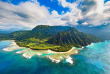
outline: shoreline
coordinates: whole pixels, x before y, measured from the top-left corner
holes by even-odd
[[[74,47],[72,47],[69,51],[63,52],[58,52],[50,50],[47,50],[47,52],[54,53],[66,53],[70,52],[74,49],[76,48]]]
[[[51,60],[52,62],[57,63],[64,61],[66,61],[66,63],[74,64],[73,59],[72,57],[71,59],[71,55],[73,55],[78,54],[81,49],[82,51],[84,47],[87,47],[94,44],[95,43],[92,43],[86,46],[82,46],[81,48],[73,47],[68,51],[64,52],[58,52],[50,50],[33,50],[29,48],[25,47],[21,47],[16,44],[15,40],[1,40],[4,41],[12,41],[10,45],[7,45],[9,46],[5,48],[2,50],[10,52],[11,51],[17,50],[15,53],[16,54],[21,54],[24,58],[29,59],[30,59],[35,55],[37,55],[39,57],[47,58]],[[23,50],[18,50],[20,49],[21,49]]]
[[[30,59],[35,55],[37,55],[39,57],[47,58],[51,60],[52,62],[57,63],[64,62],[72,64],[74,64],[74,63],[73,59],[75,59],[70,56],[77,54],[78,54],[80,50],[83,50],[83,48],[87,47],[94,44],[95,43],[92,43],[86,46],[82,46],[81,48],[73,47],[68,51],[64,52],[58,52],[50,50],[33,50],[29,48],[25,47],[21,47],[16,44],[15,40],[1,40],[4,41],[12,41],[10,45],[7,45],[9,46],[5,48],[2,50],[10,52],[11,51],[17,50],[15,53],[16,54],[21,54],[24,58],[29,59]],[[21,49],[23,50],[18,50],[20,49]],[[101,42],[96,42],[99,43]]]
[[[14,45],[20,48],[24,48],[25,50],[25,48],[29,50],[29,51],[33,50],[31,51],[45,51],[49,53],[66,53],[73,52],[71,51],[75,49],[75,47],[72,47],[69,51],[61,52],[53,51],[49,49],[47,50],[34,50],[30,48],[24,47],[22,47],[18,46],[16,42],[14,41],[16,40],[0,40],[3,41],[12,41],[12,43],[8,46]],[[94,44],[95,43],[92,43],[86,46],[82,46],[81,48],[77,48],[77,50],[80,50],[84,48],[85,47],[87,47]],[[77,54],[79,52],[77,51],[75,54]]]
[[[49,49],[47,50],[34,50],[30,48],[24,47],[22,47],[18,46],[16,42],[15,41],[16,40],[0,40],[1,41],[14,41],[15,42],[18,47],[23,48],[24,48],[35,51],[45,51],[55,53],[64,53],[71,52],[74,48],[75,50],[75,47],[72,47],[69,51],[61,52],[53,51]],[[82,46],[81,48],[77,48],[79,50],[85,47],[87,47],[94,44],[95,43],[90,43],[92,44],[88,44],[87,46]],[[101,43],[99,42],[94,42],[97,43]],[[105,41],[104,40],[104,42],[105,42]]]
[[[79,50],[76,50],[75,47],[72,47],[69,51],[63,52],[57,52],[50,50],[33,50],[29,48],[24,47],[20,47],[16,44],[15,40],[4,40],[7,41],[12,41],[10,45],[7,46],[9,47],[2,49],[5,51],[11,51],[18,50],[18,51],[15,52],[15,54],[22,54],[23,57],[27,59],[31,59],[31,57],[35,55],[46,58],[50,59],[51,61],[57,63],[62,62],[60,61],[65,59],[67,62],[68,63],[73,64],[73,61],[71,57],[70,56],[78,53]],[[21,49],[23,50],[19,50],[19,49]]]
[[[73,58],[69,57],[72,55],[79,54],[77,53],[85,47],[79,48],[72,47],[69,51],[63,52],[58,52],[50,50],[33,50],[29,48],[24,47],[20,47],[16,44],[15,40],[2,40],[5,41],[12,41],[10,45],[6,48],[2,49],[5,51],[12,51],[17,50],[19,51],[14,52],[17,54],[22,54],[23,57],[27,59],[31,59],[32,56],[36,55],[42,57],[48,58],[49,59],[53,62],[58,63],[65,59],[66,62],[71,64],[75,63],[73,62]],[[93,44],[92,42],[90,45]],[[21,49],[23,50],[19,50],[20,49]]]

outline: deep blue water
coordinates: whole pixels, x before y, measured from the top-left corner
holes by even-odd
[[[75,65],[72,65],[68,63],[64,63],[62,62],[57,64],[52,62],[51,61],[51,60],[45,58],[37,57],[39,56],[34,56],[30,59],[27,59],[23,58],[21,54],[15,54],[16,51],[10,52],[3,51],[3,48],[5,48],[12,42],[10,41],[0,41],[0,74],[110,74],[110,41],[102,42],[98,43],[94,43],[94,44],[87,47],[83,48],[83,50],[80,50],[79,54],[71,56],[73,58],[74,64]]]

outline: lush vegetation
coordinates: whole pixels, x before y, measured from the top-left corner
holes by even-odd
[[[78,47],[87,46],[89,44],[94,43],[92,42],[97,42],[101,41],[101,39],[93,36],[91,35],[86,34],[79,31],[73,28],[71,28],[68,30],[63,32],[59,31],[57,34],[47,41],[49,43],[54,45],[58,45],[62,46],[58,49],[62,51],[65,49],[66,50],[70,50],[67,48],[70,48],[74,46],[74,47]]]
[[[36,50],[43,50],[52,49],[50,50],[61,52],[59,51],[64,52],[70,50],[73,46],[78,47],[86,46],[87,45],[93,42],[98,42],[102,40],[94,36],[83,33],[71,27],[67,26],[53,26],[43,25],[39,25],[41,26],[37,26],[33,29],[29,31],[17,31],[10,34],[5,35],[1,35],[0,38],[1,40],[8,39],[14,39],[18,45],[22,47],[26,47]]]
[[[57,34],[58,31],[64,31],[70,28],[69,26],[52,26],[44,25],[41,25],[37,26],[27,33],[23,35],[16,38],[18,40],[22,40],[30,38],[34,38],[42,40],[43,39],[51,38],[53,35]]]
[[[52,49],[56,49],[60,47],[61,46],[56,45],[58,46],[53,46],[55,45],[51,44],[46,43],[47,39],[42,39],[42,40],[34,38],[28,38],[30,39],[26,39],[21,41],[16,40],[16,42],[19,46],[26,47],[36,50],[43,50]]]
[[[28,33],[30,31],[16,31],[9,34],[5,34],[4,36],[4,34],[0,35],[0,40],[15,40],[19,37]]]

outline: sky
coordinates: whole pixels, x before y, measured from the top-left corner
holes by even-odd
[[[104,25],[109,26],[110,20],[110,0],[0,0],[0,29],[6,29],[17,28],[22,29],[31,28],[29,29],[33,28],[38,25],[45,25],[66,26],[85,26],[89,27],[102,26]]]

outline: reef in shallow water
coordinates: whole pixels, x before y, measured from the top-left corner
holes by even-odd
[[[68,63],[73,64],[73,59],[69,56],[72,55],[79,53],[78,52],[78,50],[73,47],[70,51],[64,52],[56,52],[49,50],[31,50],[30,48],[20,47],[13,41],[15,40],[13,40],[10,45],[6,48],[2,49],[5,51],[12,51],[16,50],[18,51],[14,53],[18,54],[22,54],[23,56],[24,57],[28,59],[30,59],[32,56],[37,55],[41,57],[47,58],[51,60],[52,60],[52,62],[58,63],[64,60],[66,60]]]

